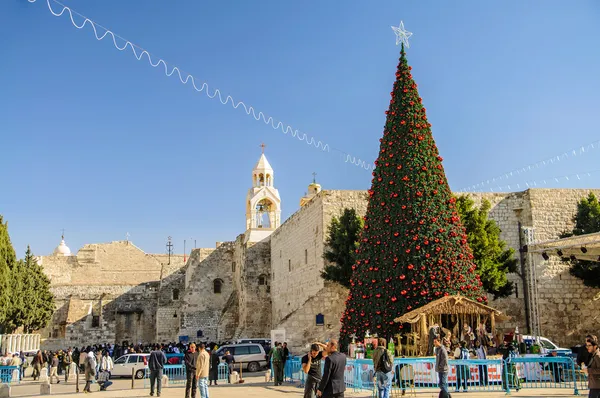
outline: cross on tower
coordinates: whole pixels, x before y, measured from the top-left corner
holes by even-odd
[[[129,241],[129,240],[130,235],[128,231],[126,234],[126,240]]]
[[[315,172],[312,173],[313,177],[313,183],[316,183],[316,177],[317,173]]]
[[[263,155],[265,150],[266,144],[262,143],[261,143],[260,147],[261,147]]]
[[[65,229],[64,228],[60,231],[62,232],[61,239],[64,240],[64,235]]]

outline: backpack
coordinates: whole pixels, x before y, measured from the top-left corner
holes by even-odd
[[[387,373],[391,372],[392,370],[392,361],[391,361],[387,350],[384,348],[382,355],[380,358],[379,368],[380,368],[382,372]]]

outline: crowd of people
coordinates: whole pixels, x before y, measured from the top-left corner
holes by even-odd
[[[42,374],[48,375],[50,383],[68,382],[72,374],[85,375],[84,392],[91,392],[90,387],[95,380],[103,391],[112,384],[110,377],[114,364],[113,359],[128,354],[143,353],[148,354],[148,365],[150,384],[150,396],[161,396],[163,367],[170,363],[182,363],[186,370],[185,398],[195,398],[198,390],[201,398],[208,398],[208,387],[218,384],[219,376],[218,371],[220,363],[225,363],[231,376],[235,362],[234,356],[227,350],[221,356],[217,354],[218,345],[214,343],[185,344],[181,343],[164,344],[113,345],[109,344],[54,351],[38,351],[30,361],[24,353],[6,353],[0,356],[0,366],[14,366],[18,368],[20,377],[25,378],[25,369],[32,368],[31,377],[38,381]],[[338,352],[338,341],[332,340],[326,344],[315,342],[310,347],[310,351],[301,358],[301,368],[305,374],[304,397],[342,398],[345,390],[344,372],[346,364],[346,356]],[[470,348],[466,340],[454,345],[449,339],[435,336],[433,340],[435,363],[441,397],[449,397],[448,386],[449,356],[461,360],[473,358],[486,359],[489,353],[486,345],[477,340]],[[394,363],[393,358],[387,349],[386,340],[381,337],[372,357],[378,394],[379,398],[388,398],[394,379],[405,395],[405,384],[400,375],[403,365]],[[600,398],[600,353],[597,336],[588,335],[577,356],[576,364],[588,373],[589,398]],[[502,374],[502,389],[512,388],[518,391],[521,387],[515,365],[511,360],[519,355],[518,347],[509,341],[500,343],[494,353],[501,354],[508,369]],[[283,382],[283,373],[286,362],[291,356],[287,343],[275,342],[266,358],[272,369],[274,385],[279,387]],[[456,368],[456,392],[462,387],[466,393],[470,374],[469,366],[458,364]],[[479,364],[480,384],[488,385],[488,370],[486,364]],[[563,382],[563,377],[560,366],[555,366],[552,371],[555,382]],[[170,362],[165,354],[182,354],[171,357],[176,361]],[[322,368],[321,361],[326,362]]]

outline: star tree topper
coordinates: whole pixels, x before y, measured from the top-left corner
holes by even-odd
[[[401,21],[398,27],[394,27],[394,26],[391,27],[394,32],[396,35],[396,45],[403,43],[406,48],[409,48],[409,44],[408,40],[412,35],[412,33],[405,30],[403,23],[403,21]]]

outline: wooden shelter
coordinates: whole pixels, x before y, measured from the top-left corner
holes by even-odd
[[[411,333],[414,344],[416,345],[416,339],[420,340],[419,348],[416,354],[423,355],[427,353],[429,343],[428,338],[429,328],[436,322],[447,334],[451,332],[453,336],[457,336],[459,331],[466,325],[470,326],[475,334],[477,333],[476,328],[482,325],[486,325],[485,330],[495,333],[495,322],[509,320],[510,317],[491,307],[460,295],[446,296],[411,311],[393,320],[402,324],[409,323],[411,326]]]

